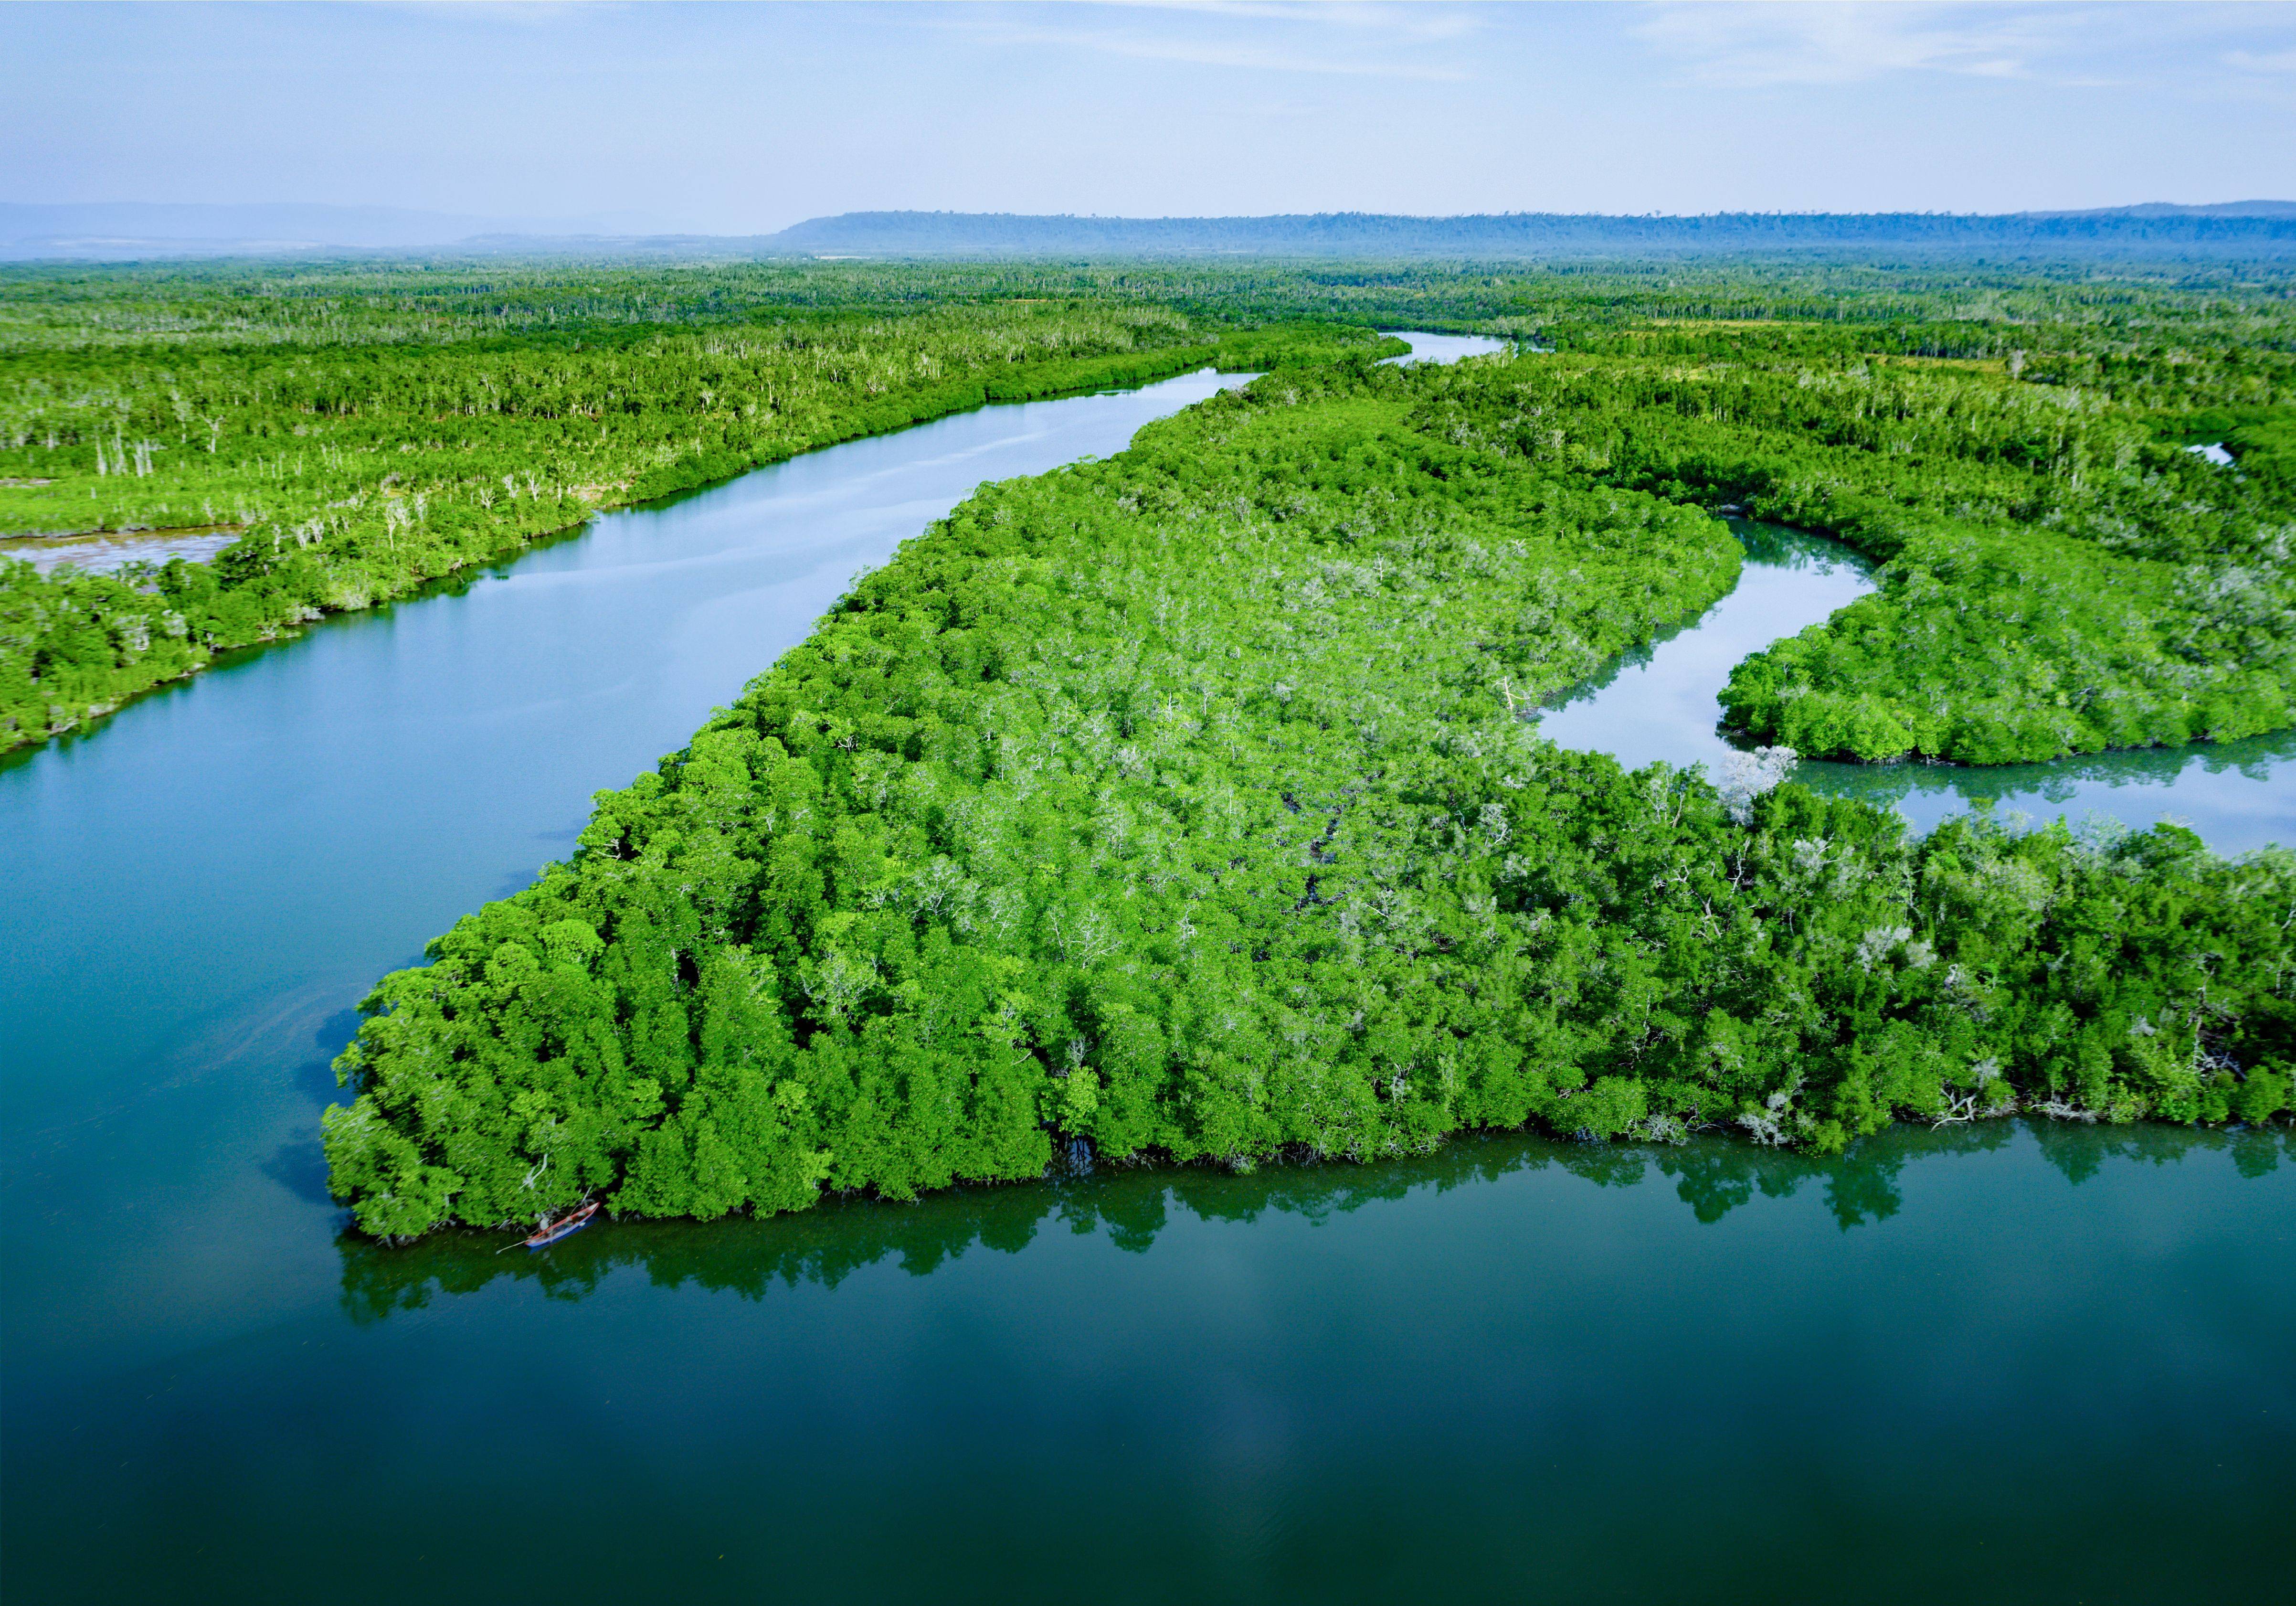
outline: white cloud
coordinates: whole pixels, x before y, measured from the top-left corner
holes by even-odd
[[[1465,37],[1480,28],[1480,19],[1472,12],[1432,4],[1283,4],[1277,0],[1094,0],[1095,4],[1135,10],[1192,12],[1202,15],[1284,22],[1289,24],[1378,32],[1413,39],[1442,40]]]
[[[1677,60],[1692,80],[1734,86],[1841,86],[1905,75],[2020,80],[2044,87],[2150,87],[2202,96],[2235,88],[2239,76],[2296,72],[2296,8],[2284,4],[1683,4],[1650,5],[1633,31],[1659,51]]]
[[[1450,60],[1412,54],[1413,48],[1445,45],[1476,30],[1474,16],[1451,8],[1361,4],[1288,5],[1256,0],[1105,0],[1090,7],[1029,7],[939,12],[937,25],[1007,43],[1046,45],[1110,55],[1254,71],[1459,83],[1475,75]]]
[[[1941,73],[1994,78],[2054,78],[2054,62],[2095,21],[2088,8],[1855,4],[1700,4],[1659,6],[1635,31],[1660,49],[1683,61],[1696,79],[1743,86],[1849,84],[1901,72]]]

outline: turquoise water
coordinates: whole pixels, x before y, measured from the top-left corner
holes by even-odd
[[[129,706],[98,730],[0,765],[0,1575],[19,1601],[709,1599],[1256,1601],[1503,1594],[1576,1600],[2197,1599],[2279,1584],[2290,1498],[2296,1169],[2282,1135],[2010,1126],[1889,1134],[1828,1164],[1711,1141],[1652,1152],[1495,1138],[1392,1166],[1104,1174],[752,1223],[601,1224],[537,1256],[467,1234],[393,1252],[341,1235],[316,1140],[357,998],[456,917],[568,851],[594,789],[626,783],[805,630],[849,580],[978,483],[1119,449],[1139,425],[1229,383],[1200,374],[1134,393],[996,408],[819,453],[660,508],[622,514],[436,595],[328,624]]]
[[[1653,1154],[1518,1138],[1464,1141],[1423,1161],[1232,1175],[1136,1173],[747,1223],[608,1224],[537,1256],[461,1234],[398,1254],[356,1242],[328,1247],[301,1311],[107,1375],[102,1390],[11,1409],[12,1439],[42,1445],[40,1476],[12,1475],[11,1570],[24,1598],[298,1599],[352,1572],[360,1600],[637,1599],[1275,1601],[1344,1599],[2194,1601],[2268,1597],[2283,1581],[2296,1395],[2286,1357],[2296,1304],[2296,1157],[2270,1136],[1994,1124],[1978,1132],[1895,1132],[1828,1165],[1710,1139]]]

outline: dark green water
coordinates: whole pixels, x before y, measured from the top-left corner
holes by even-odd
[[[815,455],[661,509],[620,515],[447,594],[331,624],[125,710],[102,730],[0,767],[0,1583],[22,1602],[580,1599],[1260,1600],[1508,1595],[1562,1600],[2194,1600],[2280,1584],[2291,1497],[2296,1165],[2279,1135],[2017,1127],[1894,1133],[1830,1165],[1713,1141],[1652,1154],[1508,1138],[1386,1167],[1106,1175],[747,1223],[603,1223],[536,1257],[469,1236],[392,1252],[340,1237],[316,1138],[357,998],[456,916],[567,851],[594,788],[624,783],[805,630],[849,579],[978,482],[1118,449],[1141,423],[1210,392],[1202,375],[1136,393],[996,409]]]

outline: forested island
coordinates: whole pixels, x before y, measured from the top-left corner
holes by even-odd
[[[9,269],[0,513],[11,531],[226,523],[242,532],[219,559],[101,576],[0,568],[0,729],[35,742],[232,647],[395,596],[614,506],[680,491],[817,445],[989,400],[1138,382],[1210,363],[1265,376],[1144,431],[1119,457],[984,488],[877,571],[659,769],[600,798],[577,851],[529,890],[473,913],[376,990],[325,1130],[334,1190],[378,1237],[534,1217],[591,1196],[624,1213],[703,1216],[1041,1174],[1055,1155],[1224,1165],[1423,1152],[1459,1131],[1522,1126],[1663,1142],[1703,1126],[1824,1154],[1900,1117],[2271,1122],[2288,1110],[2296,1058],[2296,856],[2217,857],[2187,830],[2024,830],[1980,812],[1916,840],[1892,813],[1779,783],[1793,754],[1988,764],[2239,736],[2296,725],[2296,356],[2284,272],[2267,263],[2003,270],[1742,259],[1541,268],[1409,264],[405,264]],[[1537,713],[1617,654],[1697,614],[1734,585],[1741,558],[1720,509],[1830,531],[1880,564],[1876,592],[1737,667],[1720,709],[1747,750],[1724,774],[1621,766],[1539,738]],[[1507,353],[1447,367],[1382,366],[1393,326],[1480,329],[1512,339]]]

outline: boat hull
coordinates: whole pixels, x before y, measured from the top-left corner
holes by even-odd
[[[530,1251],[547,1247],[586,1227],[594,1218],[596,1207],[591,1206],[567,1219],[537,1232],[525,1240],[525,1247]]]

